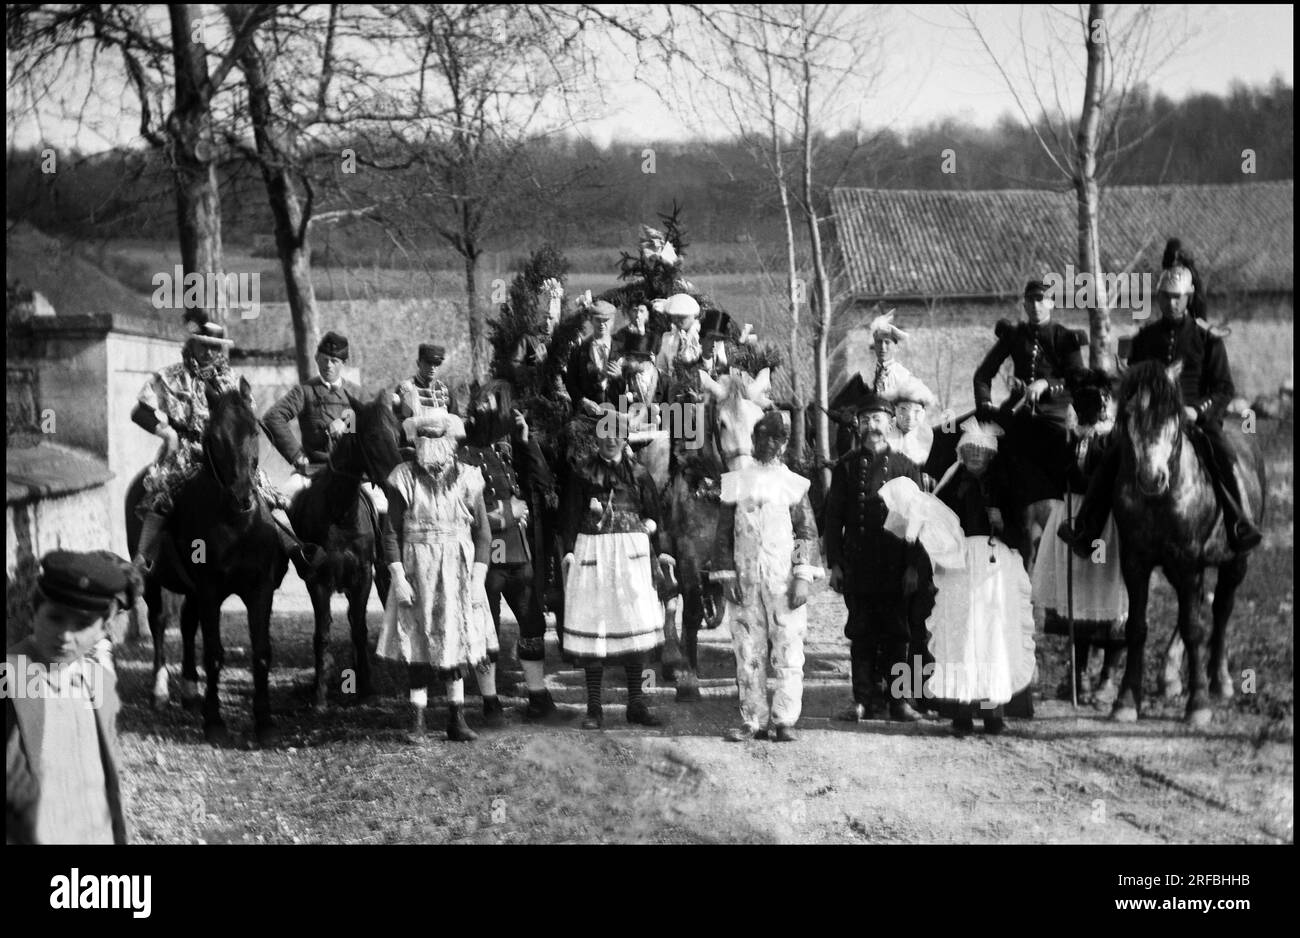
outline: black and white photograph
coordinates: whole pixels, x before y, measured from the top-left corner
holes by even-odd
[[[1294,844],[1294,7],[1287,5],[482,4],[17,4],[6,6],[6,843],[186,847],[129,856],[158,877],[205,845],[305,845],[302,862],[244,850],[226,872],[293,865],[318,891],[340,845],[1029,845],[1217,847]],[[1249,911],[1252,868],[1239,859],[1120,863],[1118,851],[1091,865],[1087,910]],[[113,852],[40,852],[34,906],[158,918],[173,891],[115,873]],[[874,855],[875,888],[939,891],[962,859]],[[1011,902],[1022,886],[972,865],[972,878]],[[386,891],[399,877],[380,850],[364,862]]]

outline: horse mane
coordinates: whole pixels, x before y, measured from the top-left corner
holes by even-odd
[[[1180,386],[1177,382],[1171,381],[1163,364],[1157,361],[1146,361],[1130,366],[1121,383],[1118,418],[1123,424],[1136,419],[1138,426],[1149,428],[1180,418],[1184,404]],[[1139,412],[1134,406],[1138,398],[1145,393],[1147,400]]]
[[[207,434],[210,438],[216,429],[227,427],[245,437],[256,434],[258,430],[257,417],[239,389],[230,389],[221,393],[211,404]]]

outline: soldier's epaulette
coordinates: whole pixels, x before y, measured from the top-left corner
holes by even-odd
[[[1007,319],[1003,318],[996,323],[994,328],[995,336],[999,341],[1013,333],[1015,329],[1015,324]]]

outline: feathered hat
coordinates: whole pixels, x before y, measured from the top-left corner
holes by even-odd
[[[870,325],[870,330],[873,340],[879,335],[883,335],[897,342],[903,341],[909,336],[894,324],[894,317],[895,309],[891,309],[885,313],[874,318]]]
[[[996,452],[998,448],[998,437],[1004,435],[1003,428],[992,422],[980,422],[973,416],[959,426],[962,432],[957,444],[958,452],[964,446],[976,446]]]

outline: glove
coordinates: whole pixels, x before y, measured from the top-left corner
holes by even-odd
[[[837,565],[831,567],[828,584],[831,589],[838,593],[843,593],[843,574],[840,567]]]
[[[569,577],[570,571],[574,563],[574,554],[571,552],[563,556],[561,565],[562,567],[562,576],[566,584]]]
[[[399,561],[387,565],[391,575],[390,595],[401,605],[412,605],[414,601],[414,594],[413,589],[407,580],[403,564]]]
[[[809,592],[809,582],[801,578],[795,578],[790,588],[789,595],[789,604],[792,609],[797,609],[803,606],[807,603]]]
[[[1194,424],[1198,422],[1200,414],[1194,407],[1188,406],[1184,406],[1184,413],[1187,421]]]
[[[1038,402],[1048,387],[1048,382],[1044,379],[1038,379],[1028,385],[1026,392],[1026,396],[1030,403]]]
[[[475,562],[472,567],[471,582],[471,595],[478,596],[486,594],[486,578],[488,571],[488,564],[479,562]]]
[[[328,435],[332,437],[338,437],[348,432],[348,422],[341,417],[331,422],[327,429]]]

